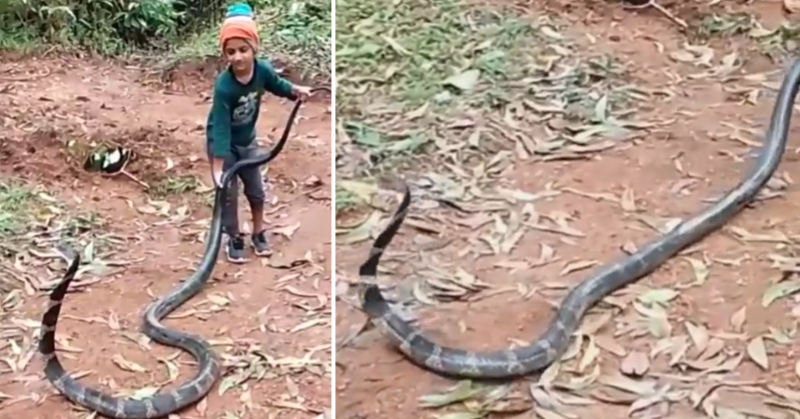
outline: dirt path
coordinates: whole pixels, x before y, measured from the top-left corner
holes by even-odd
[[[96,258],[90,266],[107,265],[104,274],[83,274],[84,285],[67,297],[58,336],[67,370],[86,373],[85,382],[116,392],[175,385],[193,375],[193,362],[188,356],[145,340],[138,332],[142,307],[188,276],[199,260],[210,213],[210,196],[203,130],[208,104],[208,80],[193,80],[198,93],[175,92],[144,85],[141,72],[114,65],[63,60],[48,60],[3,64],[19,74],[50,74],[32,82],[0,82],[0,110],[5,130],[0,137],[0,174],[4,181],[24,180],[28,187],[42,186],[72,211],[93,212],[105,227],[92,227]],[[273,199],[267,218],[273,229],[274,257],[235,268],[220,258],[212,283],[168,320],[173,327],[195,332],[212,341],[229,368],[226,378],[198,408],[182,413],[181,417],[272,418],[312,418],[330,406],[330,284],[330,239],[318,232],[330,231],[330,111],[327,97],[304,105],[286,149],[269,168],[268,175]],[[75,418],[87,415],[76,411],[41,378],[41,364],[37,358],[25,362],[35,350],[31,340],[45,300],[37,293],[25,296],[14,311],[9,304],[1,314],[6,345],[0,344],[8,367],[0,369],[0,417]],[[142,156],[131,167],[131,172],[152,186],[149,195],[129,179],[102,179],[79,169],[91,141],[116,143],[132,148]],[[265,146],[279,137],[292,104],[270,97],[262,107],[259,134]],[[63,274],[64,263],[52,261],[44,267],[38,257],[18,248],[16,258],[3,260],[18,275],[41,276],[46,266],[52,269],[51,279]]]
[[[586,277],[594,267],[618,258],[650,238],[676,218],[688,218],[743,178],[769,119],[780,74],[766,73],[777,68],[738,39],[715,39],[710,43],[713,59],[703,66],[684,46],[688,39],[655,12],[629,13],[600,1],[592,11],[574,3],[557,5],[553,2],[544,10],[532,3],[520,5],[539,26],[546,15],[552,23],[547,59],[560,64],[559,55],[590,56],[605,54],[623,63],[625,81],[642,89],[648,99],[616,114],[618,118],[648,125],[624,141],[605,147],[601,141],[572,142],[572,152],[545,162],[525,151],[525,136],[537,146],[563,132],[562,114],[543,86],[527,91],[527,99],[540,107],[509,102],[496,118],[507,123],[505,133],[483,116],[492,112],[472,109],[450,119],[442,117],[435,147],[440,165],[401,175],[413,185],[417,201],[410,220],[386,254],[381,280],[391,296],[413,308],[423,327],[441,344],[473,350],[486,350],[526,344],[544,330],[566,289]],[[789,272],[796,263],[797,191],[790,181],[800,171],[795,143],[790,140],[790,148],[763,199],[730,223],[728,227],[677,257],[651,276],[609,298],[584,320],[581,336],[563,360],[544,375],[481,391],[464,382],[458,391],[446,389],[455,383],[415,367],[390,348],[374,329],[354,337],[365,321],[363,315],[342,300],[337,303],[337,343],[350,342],[337,353],[337,417],[345,419],[413,417],[482,418],[486,417],[543,418],[613,417],[668,418],[800,418],[800,392],[796,359],[797,297],[775,298],[779,287],[793,295],[798,280]],[[367,258],[368,245],[337,246],[337,288],[346,300],[348,282],[355,281],[358,264]],[[469,132],[447,138],[451,123],[495,132],[475,142]],[[760,17],[781,17],[779,2],[752,6]],[[719,60],[735,51],[738,55],[730,74],[702,75],[713,70],[726,70]],[[473,211],[462,215],[436,202],[444,197]],[[379,200],[378,213],[395,209],[396,199]],[[474,149],[481,145],[484,156],[470,161],[466,142]],[[701,19],[692,8],[679,16],[692,23]],[[339,224],[357,224],[362,214],[343,217]],[[495,137],[515,139],[493,149]],[[726,1],[713,11],[724,15]],[[536,84],[533,70],[525,82]],[[425,402],[447,407],[427,409]],[[553,63],[554,73],[568,70]],[[475,280],[489,289],[474,288]]]

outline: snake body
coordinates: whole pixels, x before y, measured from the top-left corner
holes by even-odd
[[[287,141],[295,118],[302,102],[297,100],[292,110],[282,136],[273,148],[263,155],[238,162],[223,174],[221,181],[222,188],[216,188],[212,218],[206,248],[199,267],[193,275],[178,287],[149,306],[144,313],[142,331],[145,335],[162,344],[183,349],[198,361],[198,371],[192,379],[173,390],[157,393],[153,396],[140,399],[112,396],[81,384],[69,375],[58,359],[55,346],[55,332],[63,300],[80,264],[80,256],[75,256],[62,280],[51,292],[47,309],[42,320],[39,350],[45,362],[44,372],[47,379],[69,400],[111,418],[120,419],[144,419],[165,417],[199,401],[212,389],[222,372],[220,359],[206,341],[197,336],[166,327],[159,321],[197,293],[210,278],[221,246],[222,232],[221,218],[226,186],[240,169],[265,164],[277,157]],[[331,90],[321,87],[311,91]]]
[[[800,59],[788,71],[779,91],[768,129],[755,165],[738,185],[715,203],[680,224],[668,233],[648,242],[632,255],[599,268],[594,274],[571,290],[561,303],[554,318],[541,337],[524,347],[483,352],[475,352],[442,346],[425,337],[422,331],[395,313],[374,284],[379,261],[384,250],[397,232],[407,213],[411,197],[407,187],[402,203],[386,228],[375,240],[369,257],[360,268],[360,274],[364,282],[372,282],[363,292],[362,309],[383,332],[395,347],[408,359],[419,366],[445,376],[484,379],[499,379],[523,376],[543,369],[563,356],[586,311],[599,301],[613,292],[646,276],[682,250],[722,227],[751,202],[765,185],[779,165],[786,147],[793,105],[800,85]]]

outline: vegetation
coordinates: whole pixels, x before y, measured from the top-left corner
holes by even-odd
[[[38,241],[46,242],[50,234],[49,229],[59,236],[58,240],[68,245],[80,237],[91,236],[92,227],[101,226],[105,222],[92,212],[67,214],[63,205],[59,202],[47,191],[40,187],[35,187],[14,181],[0,181],[0,244],[0,256],[7,256],[16,252],[24,245],[37,245]]]
[[[137,52],[163,53],[172,52],[174,58],[184,59],[218,54],[217,31],[225,9],[232,1],[205,1],[193,2],[173,0],[0,0],[0,50],[31,52],[53,45],[81,49],[104,55],[122,55]],[[286,60],[306,71],[321,74],[330,74],[331,41],[331,0],[312,0],[307,2],[270,0],[256,0],[249,2],[255,9],[260,26],[265,51],[270,57]]]
[[[382,174],[421,173],[453,167],[483,166],[509,160],[510,149],[523,158],[558,159],[576,153],[586,153],[598,143],[620,137],[628,131],[622,114],[643,97],[629,81],[623,64],[613,57],[596,54],[575,54],[577,47],[557,20],[544,16],[534,19],[501,12],[489,5],[466,6],[454,0],[411,0],[402,2],[337,0],[337,142],[337,211],[352,209],[369,200],[364,183],[372,184],[372,178]],[[542,132],[540,122],[554,117],[564,122]],[[514,126],[514,133],[501,127]]]
[[[312,0],[305,2],[289,2],[278,0],[259,0],[252,3],[257,13],[263,54],[270,57],[279,59],[292,63],[292,67],[303,75],[313,77],[322,76],[330,79],[331,69],[331,44],[332,28],[331,24],[332,6],[331,0]],[[176,59],[183,60],[188,58],[214,56],[218,54],[217,35],[221,19],[216,19],[212,26],[191,36],[188,41],[181,44],[174,54]]]
[[[35,192],[31,190],[15,184],[0,182],[0,238],[7,239],[22,232],[27,226],[28,220],[28,216],[34,206],[33,204],[37,197]]]

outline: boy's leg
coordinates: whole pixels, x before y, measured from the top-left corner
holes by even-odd
[[[228,260],[233,263],[242,263],[246,262],[244,251],[245,247],[244,239],[239,229],[238,210],[238,180],[235,176],[231,181],[226,191],[222,214],[222,223],[224,233],[228,236],[228,240],[225,246],[225,253]],[[236,162],[236,156],[232,155],[224,161],[223,167],[223,171],[225,171]]]
[[[253,224],[252,243],[255,253],[260,256],[270,256],[272,253],[267,238],[266,228],[264,220],[264,215],[266,196],[263,179],[261,171],[261,166],[242,169],[239,173],[241,179],[244,186],[244,193],[249,203],[253,219]],[[241,159],[247,159],[255,157],[259,154],[259,148],[255,142],[249,146],[236,149]]]

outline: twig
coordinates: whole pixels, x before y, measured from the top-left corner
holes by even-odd
[[[662,6],[654,0],[649,0],[648,2],[642,5],[630,6],[626,6],[627,9],[643,9],[651,7],[657,10],[671,21],[684,29],[688,29],[689,27],[687,23]]]
[[[0,81],[9,82],[22,82],[31,81],[47,77],[52,73],[48,66],[44,69],[47,70],[43,74],[39,74],[22,77],[8,77],[0,76]]]
[[[137,177],[123,169],[119,171],[112,174],[103,174],[103,176],[112,178],[117,176],[122,175],[128,178],[141,186],[147,190],[150,188],[148,184],[137,178]]]
[[[145,189],[149,189],[149,185],[128,172],[124,170],[123,169],[120,173],[132,180],[141,186]]]

